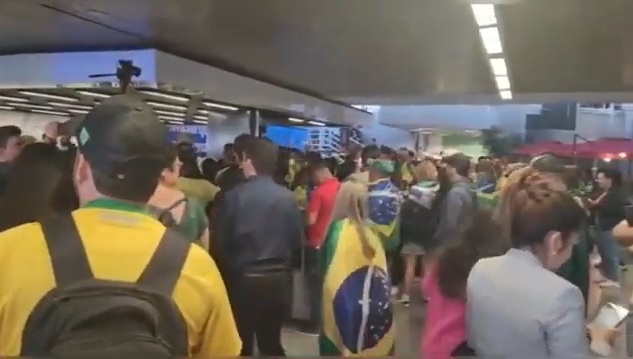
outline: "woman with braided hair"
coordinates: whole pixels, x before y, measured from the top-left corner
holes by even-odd
[[[549,174],[542,173],[534,168],[526,168],[514,174],[504,191],[503,205],[496,215],[505,215],[505,219],[509,224],[506,228],[511,249],[504,255],[480,260],[475,264],[467,280],[467,311],[468,343],[476,352],[479,357],[544,358],[586,358],[590,356],[585,323],[585,306],[581,292],[578,287],[554,273],[571,257],[573,248],[587,215],[573,197],[559,187],[560,183]],[[618,332],[604,328],[592,327],[588,329],[591,338],[612,344]]]

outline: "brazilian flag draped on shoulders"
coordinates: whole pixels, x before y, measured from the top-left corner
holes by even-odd
[[[369,226],[381,240],[386,251],[390,252],[397,249],[400,243],[400,211],[402,203],[399,189],[393,184],[389,178],[387,178],[368,184],[369,200]]]
[[[367,230],[367,237],[375,251],[375,256],[371,259],[364,254],[356,226],[347,219],[332,222],[320,251],[319,263],[323,280],[322,301],[322,331],[319,338],[320,355],[327,356],[387,356],[393,354],[394,348],[395,326],[393,322],[393,313],[390,301],[390,285],[387,273],[387,266],[385,254],[379,239],[371,230]]]

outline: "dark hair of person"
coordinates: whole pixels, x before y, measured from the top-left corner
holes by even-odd
[[[479,259],[500,255],[506,252],[508,248],[507,242],[502,240],[498,233],[498,227],[492,219],[492,215],[490,211],[485,209],[479,209],[475,214],[475,218],[470,228],[467,229],[461,238],[453,244],[445,248],[438,256],[436,269],[438,284],[440,290],[444,296],[452,298],[465,298],[465,289],[468,276],[473,267]]]
[[[611,180],[612,186],[615,187],[620,187],[622,184],[622,176],[620,171],[614,168],[602,168],[597,170],[596,175],[601,174],[606,178]]]
[[[70,158],[63,152],[59,150],[53,145],[42,143],[36,143],[25,146],[22,152],[15,161],[7,179],[6,189],[0,201],[0,231],[31,222],[40,221],[53,216],[71,211],[77,208],[78,201],[73,187],[70,160],[74,162],[74,158]]]
[[[182,143],[177,145],[177,155],[182,164],[180,176],[193,179],[205,179],[198,165],[196,150],[194,146],[188,143]]]
[[[0,148],[6,148],[9,140],[10,139],[14,137],[18,137],[22,135],[22,131],[21,130],[18,126],[12,125],[8,125],[6,126],[0,126]]]
[[[361,152],[361,162],[363,167],[367,167],[368,165],[368,161],[371,159],[375,159],[379,158],[381,153],[380,149],[381,148],[376,145],[372,144],[364,147]]]
[[[437,179],[439,186],[438,190],[437,190],[436,194],[431,203],[431,211],[437,214],[443,202],[453,185],[446,172],[446,169],[443,167],[438,167]]]
[[[277,153],[275,168],[273,178],[276,183],[283,186],[288,187],[290,183],[287,183],[287,176],[290,171],[290,153],[287,149],[283,148],[279,148],[278,155]],[[265,141],[268,143],[272,143],[273,142]]]
[[[240,142],[239,147],[236,139],[235,149],[238,156],[250,159],[254,168],[258,175],[274,176],[277,160],[278,146],[274,144],[252,136],[251,137]]]
[[[212,183],[215,183],[215,179],[217,174],[221,167],[221,163],[213,158],[207,158],[202,161],[201,165],[201,169],[203,177]]]
[[[504,196],[511,196],[508,211],[509,215],[511,244],[515,248],[526,248],[541,244],[548,233],[553,231],[561,233],[563,241],[567,243],[574,233],[580,230],[586,218],[586,213],[577,202],[570,193],[551,188],[547,174],[543,174],[535,170],[526,170],[521,173],[517,179],[506,186]]]
[[[309,170],[308,166],[303,166],[302,168],[297,171],[290,186],[290,190],[295,191],[298,187],[303,186],[307,186],[309,181],[309,174],[310,168]]]
[[[54,193],[53,199],[54,207],[58,213],[69,213],[80,207],[80,203],[73,182],[73,173],[77,152],[77,148],[74,146],[62,152],[62,176]]]

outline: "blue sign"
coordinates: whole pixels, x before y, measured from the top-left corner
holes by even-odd
[[[198,153],[201,154],[206,155],[208,151],[208,146],[207,142],[208,138],[208,129],[206,125],[168,125],[168,138],[172,143],[187,142],[192,143],[196,148]]]

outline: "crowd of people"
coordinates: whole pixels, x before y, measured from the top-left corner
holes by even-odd
[[[164,127],[145,104],[124,94],[104,101],[69,130],[54,122],[47,126],[41,141],[25,140],[18,126],[0,126],[0,334],[0,351],[3,355],[87,357],[150,354],[154,356],[285,356],[280,334],[289,319],[305,319],[299,330],[319,336],[320,355],[347,356],[391,356],[395,349],[394,305],[409,307],[419,291],[426,310],[420,346],[422,358],[442,359],[461,356],[587,358],[594,342],[613,344],[620,334],[619,329],[587,325],[597,309],[590,299],[596,283],[606,280],[617,285],[620,279],[620,250],[633,244],[633,230],[625,219],[628,200],[620,173],[611,169],[597,169],[594,187],[587,187],[561,159],[547,154],[525,163],[482,157],[476,162],[462,153],[441,157],[419,156],[406,148],[394,149],[374,144],[350,149],[338,158],[322,158],[319,153],[283,150],[268,140],[243,133],[224,147],[223,158],[198,160],[190,143],[170,144]]]

